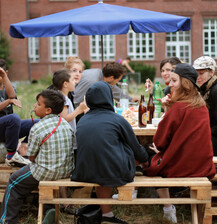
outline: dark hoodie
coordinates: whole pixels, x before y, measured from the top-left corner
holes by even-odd
[[[107,186],[114,187],[123,185],[129,182],[132,182],[135,174],[135,159],[141,162],[145,162],[149,159],[146,151],[139,143],[129,123],[121,116],[114,112],[113,103],[113,97],[111,89],[108,83],[100,81],[93,84],[88,90],[86,94],[86,101],[90,111],[79,120],[77,127],[77,145],[78,143],[76,166],[71,179],[77,181],[97,183],[103,186]]]

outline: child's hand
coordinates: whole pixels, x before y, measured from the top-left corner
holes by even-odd
[[[10,103],[20,108],[22,108],[22,106],[21,101],[20,101],[16,99],[10,99]]]
[[[159,151],[155,145],[154,143],[152,144],[153,146],[154,147],[150,146],[149,148],[155,152],[156,154],[160,152]]]
[[[167,94],[166,96],[161,99],[161,103],[165,106],[167,106],[171,100],[171,94]]]
[[[148,89],[149,93],[152,93],[153,91],[153,83],[149,78],[147,79],[146,80],[145,87],[147,91]]]
[[[89,108],[87,106],[85,101],[84,101],[80,103],[78,107],[82,114],[82,112],[85,112],[85,110],[89,110]]]
[[[3,68],[0,67],[0,77],[4,78],[6,75],[7,77],[7,75]]]

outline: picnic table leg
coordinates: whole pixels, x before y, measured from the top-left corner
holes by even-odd
[[[38,224],[42,224],[43,214],[43,204],[41,203],[39,203],[38,217]]]
[[[59,212],[60,214],[59,209],[59,204],[56,204],[55,207],[55,224],[59,224]],[[54,190],[54,197],[57,198],[59,197],[59,188],[58,190]]]
[[[196,204],[192,204],[191,207],[192,221],[192,223],[197,224],[198,224],[198,218],[197,209],[197,205]],[[190,194],[191,198],[196,198],[197,194],[198,193],[194,190],[191,190]]]

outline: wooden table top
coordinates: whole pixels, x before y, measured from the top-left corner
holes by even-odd
[[[155,125],[149,124],[148,123],[147,127],[143,128],[139,128],[138,126],[136,127],[132,127],[134,132],[136,136],[154,136],[156,132],[157,128],[158,127],[153,126]]]

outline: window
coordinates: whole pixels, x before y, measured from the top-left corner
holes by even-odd
[[[136,33],[131,29],[128,34],[128,56],[130,56],[132,60],[153,60],[154,58],[154,51],[155,53],[154,46],[154,34],[152,33],[148,33],[144,34],[140,33]]]
[[[167,33],[166,36],[166,57],[173,57],[175,56],[187,63],[191,63],[191,38],[190,31],[181,31],[179,32],[171,33]]]
[[[204,19],[203,28],[203,54],[214,58],[217,58],[217,19]]]
[[[39,60],[39,38],[28,38],[28,53],[30,60],[30,62],[38,62]]]
[[[113,35],[104,35],[103,38],[103,44],[104,56],[104,60],[114,60],[115,58],[115,36]],[[91,60],[93,60],[97,61],[101,60],[101,36],[97,35],[90,37],[90,50]]]
[[[78,43],[77,36],[73,34],[68,36],[63,36],[51,37],[51,55],[52,61],[56,62],[60,62],[65,61],[68,56],[78,56]]]

